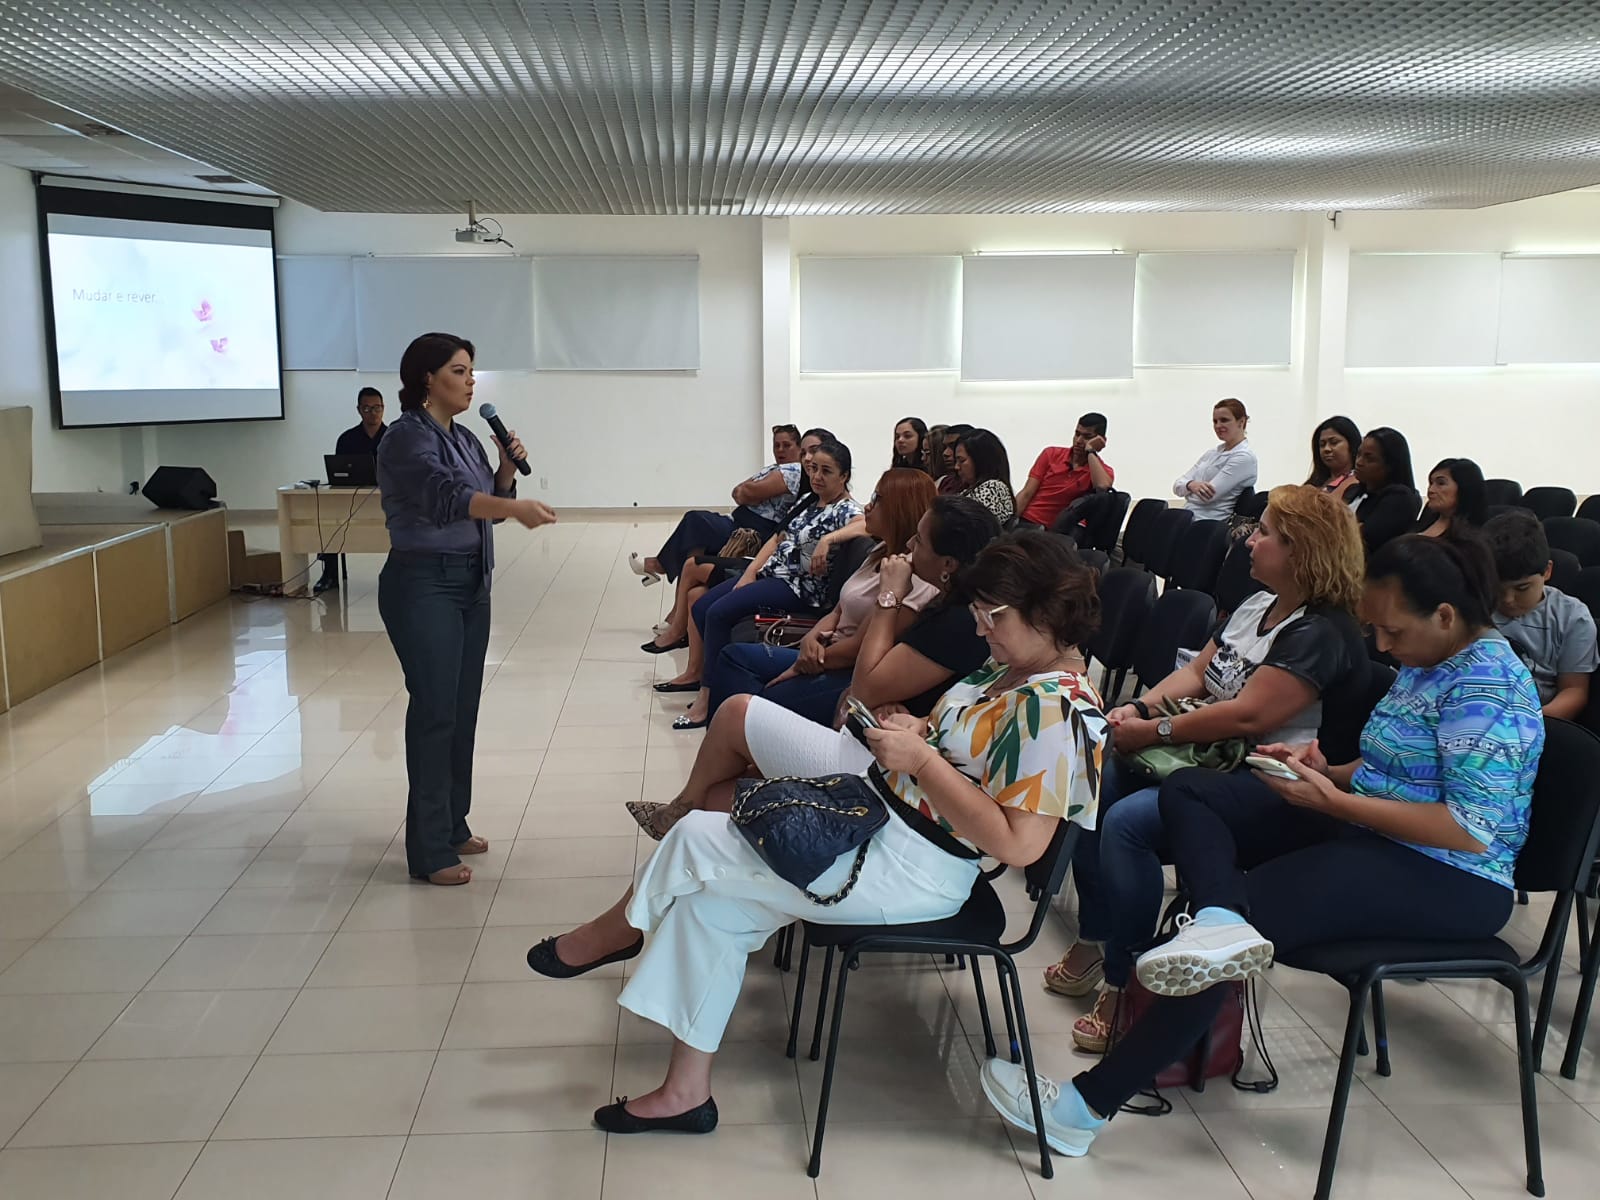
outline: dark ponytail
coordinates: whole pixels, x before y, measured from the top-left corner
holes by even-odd
[[[1473,532],[1452,530],[1452,537],[1436,538],[1413,534],[1394,539],[1376,550],[1367,566],[1367,583],[1395,582],[1409,610],[1417,616],[1429,616],[1448,603],[1470,627],[1482,629],[1492,626],[1499,588],[1494,559],[1484,540]]]
[[[427,398],[427,376],[440,371],[458,352],[465,350],[470,360],[475,358],[475,349],[472,342],[453,334],[438,332],[431,332],[417,337],[408,346],[402,355],[399,371],[401,382],[398,398],[402,411],[408,412],[420,409]]]

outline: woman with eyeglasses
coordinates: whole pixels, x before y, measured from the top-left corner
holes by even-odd
[[[837,706],[817,720],[819,727],[839,729],[846,696],[853,696],[883,719],[896,715],[926,716],[953,680],[963,678],[982,665],[990,652],[964,599],[963,577],[984,549],[1000,535],[992,514],[975,502],[955,497],[938,497],[917,522],[905,554],[886,557],[878,566],[877,587],[859,630],[853,666],[827,671],[825,684],[836,686]],[[730,756],[747,752],[745,726],[720,714],[745,700],[738,694],[722,704],[703,741],[687,784],[669,803],[629,802],[627,808],[649,835],[658,839],[685,813],[704,803],[705,795]],[[923,585],[932,589],[937,597],[907,623],[907,602]]]
[[[711,1133],[720,1119],[710,1083],[714,1058],[738,998],[749,955],[796,917],[822,923],[893,925],[939,920],[961,910],[979,876],[981,854],[1020,868],[1044,855],[1063,819],[1092,826],[1106,724],[1078,647],[1098,625],[1099,608],[1094,575],[1059,538],[1031,530],[996,542],[981,555],[967,578],[992,656],[986,665],[947,690],[927,720],[900,714],[861,735],[831,731],[756,698],[736,697],[719,712],[718,721],[750,730],[714,764],[717,783],[702,807],[677,823],[636,877],[635,885],[606,913],[569,933],[541,941],[528,951],[529,968],[549,978],[572,978],[607,963],[637,958],[618,1003],[673,1035],[670,1063],[660,1087],[596,1110],[594,1122],[609,1133]],[[727,816],[732,786],[752,762],[764,778],[858,775],[883,798],[889,817],[865,847],[842,854],[809,885],[813,895],[845,894],[836,904],[820,905],[774,872]]]

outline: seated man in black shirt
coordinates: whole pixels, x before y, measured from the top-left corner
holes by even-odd
[[[359,389],[357,401],[357,411],[361,418],[360,423],[342,432],[337,439],[334,453],[341,456],[368,455],[375,457],[387,427],[384,421],[384,398],[378,390],[369,386]],[[338,587],[338,554],[324,554],[319,556],[323,566],[322,574],[315,587],[316,593]]]

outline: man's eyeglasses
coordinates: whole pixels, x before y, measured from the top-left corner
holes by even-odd
[[[358,412],[363,415],[382,413],[384,410],[384,404],[380,402],[375,404],[366,404],[358,405]]]

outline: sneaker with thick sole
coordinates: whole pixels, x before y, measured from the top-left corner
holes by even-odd
[[[999,1058],[986,1059],[981,1072],[981,1086],[990,1103],[1007,1122],[1031,1134],[1037,1134],[1026,1072],[1021,1065]],[[1047,1144],[1058,1153],[1070,1157],[1083,1157],[1100,1130],[1074,1128],[1061,1123],[1052,1116],[1052,1108],[1060,1093],[1060,1085],[1043,1076],[1036,1076],[1044,1119]]]
[[[1179,997],[1197,994],[1219,983],[1247,979],[1260,973],[1273,962],[1274,945],[1246,921],[1201,925],[1185,914],[1178,917],[1178,930],[1171,939],[1141,955],[1136,964],[1136,976],[1146,988],[1157,995]]]

